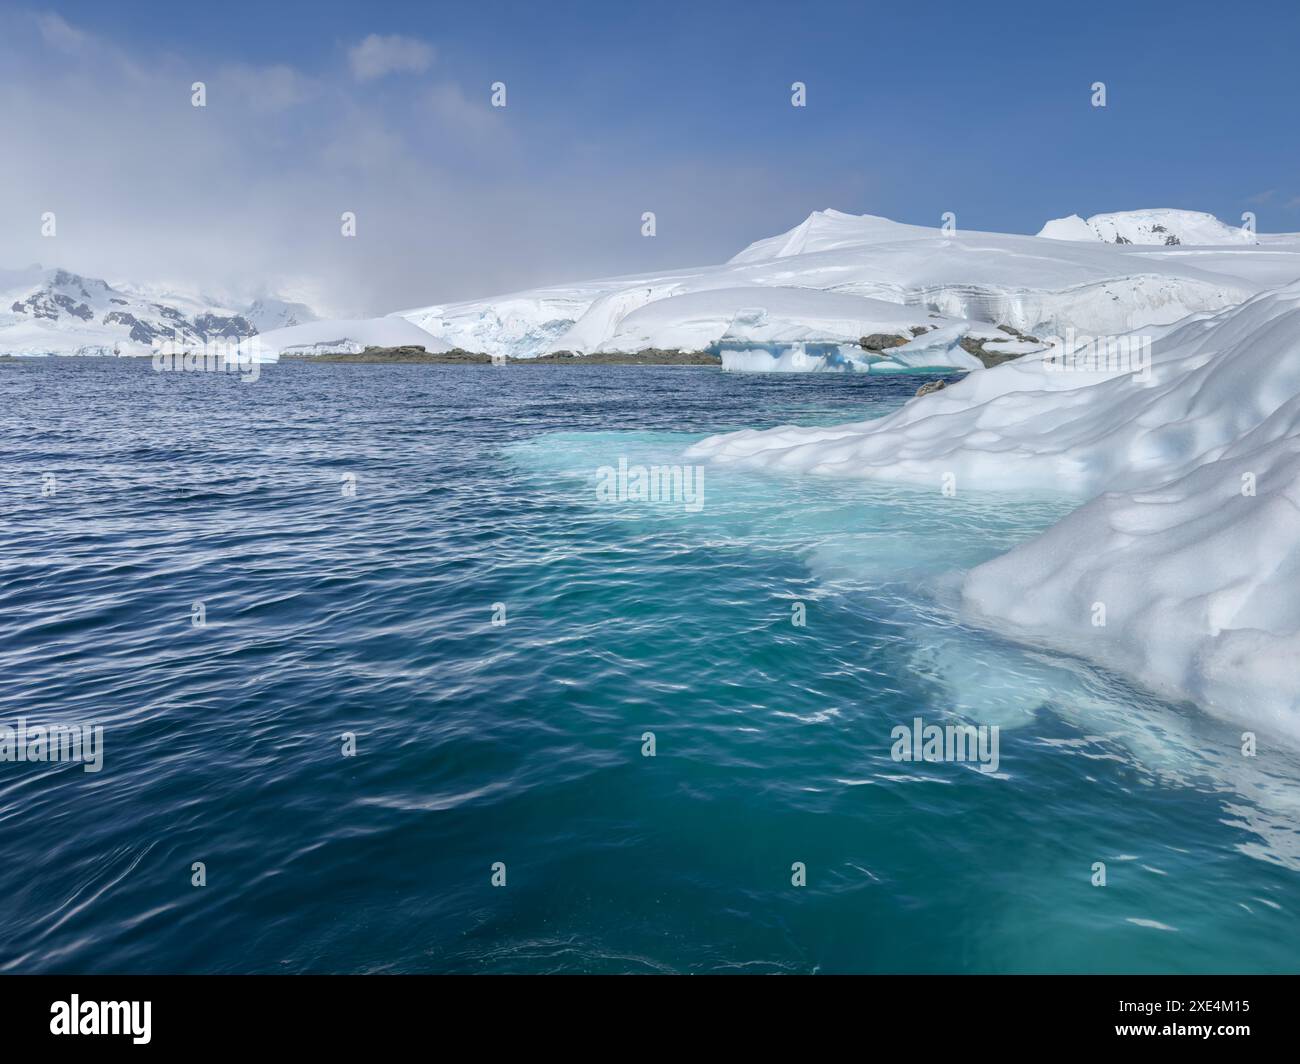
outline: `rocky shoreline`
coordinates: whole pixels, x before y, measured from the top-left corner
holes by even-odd
[[[655,365],[678,366],[721,366],[721,357],[706,352],[685,352],[677,350],[647,349],[639,352],[580,355],[570,352],[555,352],[532,358],[515,358],[493,359],[490,355],[457,349],[431,353],[418,346],[370,347],[359,353],[333,353],[314,355],[282,354],[281,362],[388,364],[476,365],[498,364],[526,366]]]

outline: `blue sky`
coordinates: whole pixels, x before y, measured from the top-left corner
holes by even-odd
[[[248,3],[232,0],[215,5],[57,3],[0,9],[0,138],[17,147],[15,170],[0,179],[0,266],[40,260],[113,277],[136,275],[221,287],[286,286],[338,313],[369,313],[555,281],[716,261],[825,207],[930,225],[952,210],[963,228],[1034,232],[1051,216],[1161,206],[1208,210],[1233,223],[1252,209],[1262,231],[1300,230],[1300,144],[1293,132],[1300,93],[1300,4],[1000,3],[975,4],[769,3]],[[31,236],[33,212],[63,207],[58,249]],[[354,50],[371,34],[385,38],[379,67],[360,74]],[[341,210],[358,213],[358,240],[345,246],[336,233]],[[210,86],[204,113],[188,106],[193,79]],[[506,82],[508,107],[488,107],[491,82]],[[641,211],[657,212],[657,237],[640,237]],[[808,107],[790,107],[790,84],[807,83]],[[1092,82],[1106,82],[1107,107],[1090,106]]]

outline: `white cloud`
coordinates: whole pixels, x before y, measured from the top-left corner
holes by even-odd
[[[807,174],[695,150],[687,162],[631,137],[614,146],[565,114],[516,122],[514,112],[490,108],[484,86],[459,86],[447,78],[395,98],[358,89],[345,67],[312,80],[301,72],[316,57],[286,52],[295,65],[239,66],[200,52],[179,54],[115,41],[64,24],[52,32],[0,3],[0,139],[6,162],[0,169],[0,268],[40,261],[92,276],[217,292],[292,291],[326,315],[353,317],[577,279],[720,260],[788,218],[807,214]],[[641,213],[657,210],[662,234],[653,241],[640,237]],[[818,202],[851,202],[844,188],[814,187]],[[191,107],[191,83],[208,81],[207,107]],[[41,214],[57,212],[58,238],[41,237]],[[339,233],[344,210],[358,215],[356,238]],[[54,41],[79,42],[75,56]]]
[[[419,39],[397,35],[382,36],[371,34],[349,49],[348,57],[353,76],[359,81],[373,80],[397,72],[421,73],[430,66],[434,57],[433,47]]]

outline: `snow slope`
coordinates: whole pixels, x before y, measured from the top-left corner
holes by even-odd
[[[743,265],[815,253],[850,250],[913,239],[922,240],[935,236],[934,229],[900,223],[881,217],[869,215],[857,216],[832,209],[814,212],[796,227],[784,233],[752,243],[728,261],[728,265]]]
[[[1009,325],[1031,334],[1062,333],[1068,327],[1099,334],[1119,333],[1143,326],[1169,324],[1191,313],[1213,312],[1235,304],[1268,287],[1300,279],[1300,240],[1262,238],[1259,246],[1225,238],[1203,255],[1191,253],[1190,244],[1109,243],[1098,237],[1061,240],[906,225],[878,217],[819,210],[785,233],[755,242],[721,265],[602,280],[404,311],[399,314],[451,344],[471,350],[525,357],[556,351],[593,352],[715,345],[733,326],[733,310],[764,303],[763,289],[808,293],[806,306],[793,299],[768,312],[768,323],[794,334],[809,321],[823,317],[813,292],[858,297],[955,319]],[[1204,214],[1148,211],[1124,230],[1136,233],[1176,214],[1184,235],[1235,232]],[[746,288],[756,294],[746,300],[735,293]]]
[[[268,296],[255,300],[245,312],[244,316],[249,320],[259,333],[267,333],[273,330],[305,324],[319,320],[314,311],[302,302],[291,302]]]
[[[491,299],[430,306],[397,314],[456,347],[473,352],[530,356],[561,349],[553,342],[570,329],[602,294],[627,286],[614,281],[540,289]]]
[[[971,618],[1027,641],[1091,658],[1174,698],[1188,698],[1231,720],[1300,735],[1300,496],[1300,284],[1293,284],[1216,315],[1192,318],[1155,336],[1146,383],[1130,372],[1064,371],[1037,354],[970,376],[883,419],[833,428],[747,431],[709,438],[687,451],[691,459],[798,472],[909,482],[930,488],[939,506],[945,482],[959,491],[1044,490],[1072,492],[1087,503],[1042,535],[969,572],[961,598]]]

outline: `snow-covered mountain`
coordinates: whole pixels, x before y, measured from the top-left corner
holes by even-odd
[[[1047,222],[1037,235],[1045,238],[1076,241],[1102,241],[1106,243],[1169,246],[1208,246],[1258,243],[1255,235],[1243,228],[1227,226],[1209,213],[1172,209],[1150,209],[1094,215],[1086,219],[1073,215]]]
[[[272,297],[264,297],[254,301],[245,312],[244,316],[261,335],[275,330],[307,324],[319,320],[317,316],[311,308],[301,302],[289,302]]]
[[[306,305],[267,298],[241,309],[185,294],[115,285],[60,269],[34,266],[24,270],[0,271],[0,353],[24,355],[68,354],[75,355],[148,355],[156,343],[171,341],[194,344],[243,339],[269,329],[315,320],[315,315]]]
[[[404,311],[399,314],[451,345],[474,351],[525,357],[566,350],[580,353],[664,348],[705,349],[724,338],[744,339],[744,322],[761,309],[765,329],[796,333],[826,316],[816,301],[827,292],[840,298],[833,316],[869,333],[883,330],[881,302],[971,322],[1008,325],[1029,334],[1062,333],[1067,327],[1108,335],[1229,307],[1266,288],[1300,279],[1300,240],[1271,238],[1266,249],[1244,240],[1210,216],[1178,211],[1148,211],[1097,217],[1124,220],[1098,224],[1100,236],[1079,219],[1088,237],[1068,240],[923,227],[832,211],[817,211],[789,231],[753,243],[721,265],[606,279]],[[1164,224],[1181,244],[1150,241]],[[1212,236],[1216,245],[1203,253],[1190,245]],[[1105,239],[1112,223],[1130,243]]]

